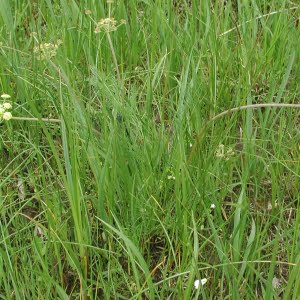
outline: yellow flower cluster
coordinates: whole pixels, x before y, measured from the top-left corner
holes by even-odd
[[[109,32],[117,30],[117,21],[113,18],[103,18],[105,19],[101,19],[97,24],[94,32],[97,33],[101,32],[101,31],[105,32]]]
[[[220,144],[217,149],[215,153],[215,156],[219,158],[226,159],[224,160],[229,160],[230,158],[231,157],[235,155],[235,153],[231,147],[226,147],[222,144]]]
[[[58,40],[56,44],[49,43],[45,43],[39,44],[40,45],[34,47],[33,51],[36,55],[37,53],[37,59],[40,60],[44,60],[49,59],[55,56],[56,56],[57,50],[59,46],[62,42],[61,40]]]
[[[121,19],[118,26],[118,21],[117,21],[113,18],[105,18],[103,19],[102,19],[98,22],[94,31],[95,33],[104,32],[109,32],[116,31],[119,26],[126,23],[126,20],[122,19],[122,21]]]
[[[12,117],[12,115],[10,111],[9,111],[12,107],[12,106],[9,102],[5,102],[1,104],[0,105],[0,121],[4,120],[7,121],[11,119]],[[9,99],[10,97],[10,95],[6,94],[2,94],[1,97],[4,101]]]

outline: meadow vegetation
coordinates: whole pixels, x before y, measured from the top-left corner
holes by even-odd
[[[95,0],[0,0],[0,91],[2,95],[0,117],[0,299],[280,299],[300,299],[300,215],[299,206],[300,152],[299,141],[300,63],[300,48],[299,3],[295,0],[117,0],[113,1]],[[219,116],[224,110],[248,106]]]

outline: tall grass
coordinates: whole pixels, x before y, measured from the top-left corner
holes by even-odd
[[[281,105],[299,103],[299,5],[288,0],[216,1],[151,1],[107,1],[84,0],[36,1],[0,0],[1,55],[0,66],[0,90],[11,95],[14,119],[1,124],[0,187],[0,298],[6,299],[300,299],[298,274],[300,265],[299,162],[299,108]],[[115,18],[119,25],[115,31],[95,33],[96,23],[106,17]],[[54,56],[43,58],[35,49],[44,43],[57,44],[61,41]],[[246,105],[259,107],[233,111],[217,116],[224,111]],[[208,283],[196,289],[193,282],[205,278]],[[278,107],[260,105],[276,103]]]

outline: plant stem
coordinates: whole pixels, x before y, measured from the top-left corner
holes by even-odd
[[[111,50],[113,61],[115,65],[117,76],[118,81],[121,83],[121,78],[119,69],[117,59],[113,45],[110,34],[109,33],[108,31],[106,34],[108,39],[109,45]]]
[[[189,157],[189,162],[191,160],[198,146],[200,141],[209,125],[215,121],[228,114],[235,112],[242,111],[240,110],[252,109],[270,107],[277,107],[284,108],[282,107],[293,108],[300,108],[300,104],[295,104],[275,103],[264,103],[262,104],[254,104],[241,106],[230,109],[222,112],[218,114],[209,120],[201,129],[198,133],[196,137],[195,142],[191,150]]]

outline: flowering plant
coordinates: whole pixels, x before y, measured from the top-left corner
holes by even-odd
[[[12,107],[11,103],[7,102],[2,102],[4,103],[0,103],[0,121],[4,120],[7,121],[11,119],[12,117],[12,113],[9,111]],[[10,95],[6,94],[2,94],[1,97],[4,101],[7,101],[10,97]]]

